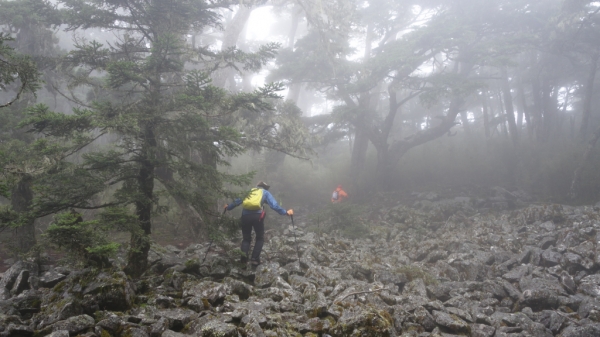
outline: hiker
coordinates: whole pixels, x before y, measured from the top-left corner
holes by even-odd
[[[256,239],[250,262],[254,266],[260,265],[260,256],[264,242],[264,219],[266,214],[262,204],[268,204],[273,210],[282,215],[293,216],[293,209],[286,210],[279,206],[275,199],[268,190],[271,187],[266,183],[261,181],[257,185],[257,187],[252,189],[247,197],[243,199],[237,198],[231,204],[225,205],[224,210],[230,210],[242,204],[243,209],[241,219],[243,239],[241,246],[243,254],[241,258],[242,263],[248,262],[248,254],[250,246],[252,229],[254,228]]]
[[[343,190],[342,185],[338,185],[337,187],[332,194],[332,198],[331,199],[332,203],[339,203],[341,202],[348,197],[348,194]]]

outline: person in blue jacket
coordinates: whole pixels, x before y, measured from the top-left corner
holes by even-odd
[[[260,256],[264,242],[264,219],[266,214],[263,206],[266,202],[273,210],[282,215],[293,216],[293,209],[286,210],[279,206],[276,200],[268,190],[271,187],[266,183],[261,181],[257,184],[257,188],[252,190],[250,194],[244,199],[237,198],[232,203],[225,205],[224,209],[229,211],[242,204],[243,206],[241,221],[243,238],[241,248],[243,254],[241,258],[242,263],[248,262],[248,254],[250,246],[252,229],[254,229],[256,236],[256,240],[250,261],[253,266],[260,265]]]

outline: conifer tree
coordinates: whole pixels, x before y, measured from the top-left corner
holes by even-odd
[[[207,46],[191,47],[186,38],[188,31],[198,31],[205,27],[220,27],[220,18],[216,10],[229,7],[229,3],[198,0],[174,1],[169,0],[81,1],[66,0],[62,2],[67,14],[70,29],[102,28],[114,31],[119,40],[112,43],[81,40],[64,60],[63,67],[71,72],[71,87],[81,86],[89,89],[90,104],[81,97],[72,97],[82,105],[70,116],[42,109],[34,112],[26,122],[33,131],[46,136],[60,138],[76,152],[103,137],[113,136],[118,140],[102,150],[90,150],[82,155],[83,162],[72,170],[62,186],[50,184],[39,205],[51,210],[58,210],[87,197],[88,205],[77,204],[81,208],[104,208],[103,221],[126,226],[132,231],[126,273],[137,277],[146,269],[153,215],[166,209],[161,200],[172,197],[183,209],[186,205],[198,215],[198,221],[205,221],[214,210],[215,200],[227,194],[222,188],[224,181],[238,186],[248,184],[250,175],[232,176],[219,172],[218,166],[229,165],[224,158],[242,153],[250,143],[262,144],[252,133],[241,136],[237,129],[240,120],[272,120],[264,116],[286,114],[283,110],[278,112],[273,104],[281,85],[269,84],[250,93],[231,94],[210,84],[210,71],[230,64],[249,71],[258,69],[275,55],[276,44],[265,45],[254,53],[244,53],[232,47],[220,53]],[[90,202],[89,194],[113,188],[114,192],[109,200]],[[267,139],[286,128],[274,127]],[[65,195],[65,189],[75,193]]]

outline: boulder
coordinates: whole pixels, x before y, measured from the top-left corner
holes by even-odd
[[[126,275],[121,271],[111,273],[102,272],[95,276],[89,275],[86,277],[90,277],[90,282],[84,287],[82,292],[84,296],[89,295],[93,298],[93,302],[96,303],[101,310],[124,311],[129,309],[133,304],[135,294],[132,286],[129,282]]]
[[[82,315],[70,317],[65,320],[59,321],[51,325],[52,332],[53,331],[65,330],[68,331],[70,335],[75,335],[92,329],[95,325],[95,320],[90,315]]]
[[[435,310],[432,313],[434,319],[437,324],[453,332],[458,333],[470,333],[470,326],[464,321],[457,316],[447,313]]]
[[[53,287],[61,281],[65,279],[67,276],[58,272],[54,269],[51,270],[46,272],[40,277],[40,286],[46,288],[51,288]]]
[[[392,316],[387,312],[383,310],[378,310],[368,306],[356,306],[345,309],[333,330],[334,334],[346,336],[383,337],[388,337],[395,336],[394,322]]]
[[[229,288],[228,284],[219,283],[211,281],[201,281],[203,282],[187,281],[183,286],[183,298],[188,298],[194,297],[202,299],[206,299],[210,304],[214,306],[222,303],[226,296],[231,293],[231,289]],[[239,286],[238,291],[244,287],[239,284],[233,282],[234,285]]]
[[[225,323],[218,321],[214,320],[207,323],[202,327],[201,331],[203,337],[237,337],[237,330],[235,325],[229,323]]]
[[[272,262],[270,263],[264,263],[258,266],[256,270],[256,275],[254,281],[255,287],[260,288],[266,288],[270,286],[275,283],[280,274],[279,270],[280,266],[277,262]]]

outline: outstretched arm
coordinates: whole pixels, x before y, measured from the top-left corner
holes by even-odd
[[[266,190],[263,191],[264,199],[264,200],[273,210],[282,215],[287,215],[288,213],[286,210],[279,206],[277,202],[270,192]]]
[[[227,205],[226,208],[228,211],[233,209],[241,204],[242,204],[242,199],[238,198],[236,198],[233,202]]]

